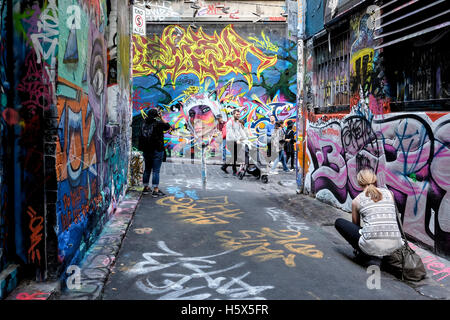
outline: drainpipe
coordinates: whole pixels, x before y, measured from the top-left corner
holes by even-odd
[[[297,60],[298,58],[297,67],[297,112],[296,127],[297,125],[296,136],[297,146],[302,149],[302,159],[298,159],[298,150],[297,148],[295,156],[296,160],[296,171],[297,193],[303,193],[304,187],[304,182],[305,174],[304,170],[305,166],[305,152],[306,144],[305,146],[306,122],[306,105],[304,97],[304,79],[305,71],[304,64],[305,58],[304,41],[305,35],[306,5],[306,0],[298,0],[298,13],[299,19],[297,29],[298,29]],[[301,168],[299,166],[301,160]]]

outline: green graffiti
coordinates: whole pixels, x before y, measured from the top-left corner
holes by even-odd
[[[33,10],[29,9],[22,13],[16,13],[18,12],[13,13],[13,18],[15,30],[27,41],[30,46],[32,46],[32,42],[31,41],[28,37],[27,33],[23,24],[23,21],[28,19],[33,16],[34,12]]]

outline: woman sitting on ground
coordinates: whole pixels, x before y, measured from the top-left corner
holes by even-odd
[[[335,227],[340,234],[350,243],[355,250],[355,254],[360,257],[368,260],[374,257],[381,258],[391,253],[403,245],[401,234],[397,223],[396,208],[393,193],[387,189],[377,187],[377,178],[372,169],[363,169],[357,175],[358,184],[364,189],[352,202],[352,222],[341,218],[337,219],[335,223]],[[360,227],[360,219],[363,223],[363,228]]]

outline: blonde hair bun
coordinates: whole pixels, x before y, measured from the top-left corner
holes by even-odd
[[[363,188],[366,188],[366,196],[370,196],[373,201],[376,202],[380,201],[382,198],[382,193],[377,189],[376,185],[377,181],[377,177],[373,170],[369,168],[365,168],[358,172],[357,177],[357,181],[359,185]]]

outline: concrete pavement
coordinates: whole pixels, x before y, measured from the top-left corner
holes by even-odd
[[[317,300],[390,299],[394,300],[439,299],[450,297],[446,286],[430,277],[421,283],[412,285],[398,280],[390,274],[380,272],[380,288],[372,288],[368,265],[360,265],[354,260],[351,247],[334,231],[333,222],[338,217],[349,218],[349,214],[306,196],[295,194],[294,173],[282,173],[270,177],[269,184],[264,184],[252,177],[246,177],[241,181],[230,174],[226,175],[216,166],[208,166],[206,189],[202,188],[200,165],[164,163],[160,186],[167,196],[155,199],[148,195],[142,197],[111,274],[104,289],[103,299],[138,300],[175,299],[228,299]]]
[[[334,220],[339,217],[350,219],[350,214],[304,195],[296,194],[295,172],[269,176],[269,183],[265,184],[248,175],[242,180],[222,172],[217,165],[207,165],[207,187],[202,186],[200,165],[188,162],[164,162],[161,174],[161,188],[167,196],[154,199],[149,195],[140,196],[142,188],[131,189],[100,237],[80,265],[81,288],[69,290],[58,284],[49,289],[49,284],[30,283],[18,287],[7,299],[31,298],[62,300],[86,300],[105,299],[110,300],[205,299],[340,300],[384,300],[450,299],[450,262],[422,248],[414,247],[427,266],[428,278],[418,283],[401,282],[391,275],[381,271],[377,289],[367,265],[355,261],[351,248],[334,229]]]

